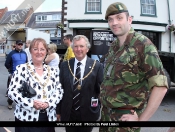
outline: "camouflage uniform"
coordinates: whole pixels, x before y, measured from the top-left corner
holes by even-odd
[[[164,86],[168,87],[167,83],[167,79],[163,71],[163,66],[158,54],[156,47],[152,43],[148,38],[143,35],[136,32],[131,28],[125,41],[122,47],[119,46],[119,41],[117,40],[113,42],[106,57],[106,65],[104,69],[104,79],[101,86],[100,98],[103,108],[102,107],[101,121],[119,121],[119,119],[123,114],[130,113],[130,110],[120,110],[119,108],[135,109],[138,115],[142,114],[143,109],[146,104],[150,90],[155,86]],[[139,132],[141,128],[137,129],[131,128],[109,127],[104,128],[100,128],[100,132]]]

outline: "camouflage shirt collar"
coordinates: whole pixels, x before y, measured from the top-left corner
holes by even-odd
[[[124,45],[130,45],[131,40],[133,37],[135,33],[135,31],[131,26],[131,28],[128,33],[128,34],[124,43]],[[114,46],[112,47],[119,45],[119,40],[117,38],[117,40],[113,42],[111,46]]]
[[[128,33],[128,34],[124,43],[124,45],[128,45],[129,46],[132,39],[135,33],[134,29],[131,27],[131,28]]]

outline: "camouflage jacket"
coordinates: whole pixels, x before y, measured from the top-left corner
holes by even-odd
[[[166,75],[165,77],[163,70],[163,66],[158,54],[157,50],[155,46],[148,38],[143,35],[136,32],[131,28],[125,41],[123,45],[120,48],[118,40],[114,41],[109,49],[108,53],[106,56],[106,64],[104,70],[104,79],[101,85],[101,89],[100,98],[102,105],[112,108],[122,107],[129,108],[136,107],[134,108],[142,109],[148,97],[150,89],[154,86],[163,86],[168,87]]]

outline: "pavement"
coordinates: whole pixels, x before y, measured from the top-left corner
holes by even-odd
[[[0,53],[0,57],[5,57],[5,54],[4,53]]]

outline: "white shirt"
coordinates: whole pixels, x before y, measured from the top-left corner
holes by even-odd
[[[26,48],[24,51],[26,52],[28,59],[29,62],[32,58],[31,59],[31,54],[29,50],[29,48]]]
[[[48,64],[48,65],[52,67],[57,68],[59,67],[59,61],[60,63],[59,56],[57,53],[53,53],[55,56],[55,58],[51,60]]]
[[[81,62],[80,68],[81,72],[81,74],[80,78],[82,79],[84,75],[85,68],[87,57],[87,55],[86,55],[83,60],[79,61],[75,58],[74,67],[74,76],[76,73],[76,69],[78,61],[79,62]],[[74,79],[75,79],[75,78],[74,77]]]

